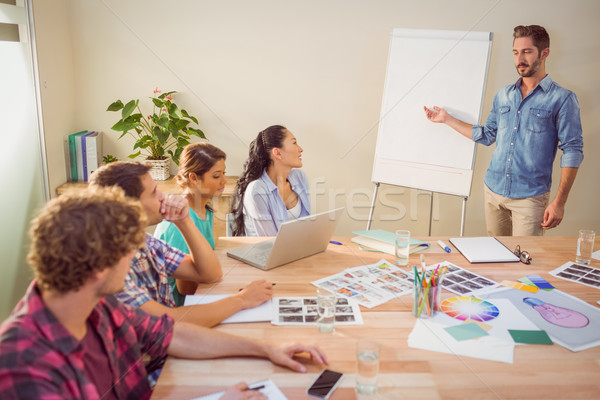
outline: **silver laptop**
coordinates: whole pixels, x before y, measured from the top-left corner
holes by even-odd
[[[254,244],[233,249],[227,252],[228,256],[244,262],[260,269],[267,270],[322,252],[326,249],[333,234],[338,220],[344,207],[288,221],[282,224],[275,238],[267,240]]]

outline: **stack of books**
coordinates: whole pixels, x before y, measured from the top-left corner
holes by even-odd
[[[90,176],[102,163],[102,143],[101,132],[91,131],[84,130],[73,134],[66,135],[64,139],[65,154],[65,158],[67,177],[67,181],[80,182],[87,182]]]

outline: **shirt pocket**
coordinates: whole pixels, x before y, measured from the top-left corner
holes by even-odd
[[[531,108],[529,111],[527,126],[528,131],[535,133],[541,133],[551,128],[552,119],[551,116],[551,111],[537,108]]]
[[[498,129],[504,129],[508,126],[509,120],[509,114],[511,107],[509,106],[500,106],[498,110]]]

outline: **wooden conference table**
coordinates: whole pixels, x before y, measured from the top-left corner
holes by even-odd
[[[515,347],[513,364],[490,361],[411,348],[407,347],[407,338],[416,321],[411,313],[412,295],[404,295],[373,309],[361,308],[365,325],[337,326],[334,333],[320,333],[315,326],[275,326],[268,323],[222,324],[213,329],[233,334],[282,344],[290,342],[315,343],[325,351],[330,363],[329,368],[346,374],[331,400],[360,398],[354,393],[356,340],[361,337],[375,338],[382,343],[378,393],[368,399],[548,399],[600,398],[600,346],[575,353],[559,345],[523,345]],[[153,394],[153,399],[189,399],[221,390],[240,381],[251,382],[271,378],[289,399],[306,399],[305,391],[323,367],[306,361],[307,374],[296,373],[265,360],[241,357],[202,361],[168,358]],[[315,288],[310,282],[339,272],[347,268],[374,263],[383,258],[391,262],[393,256],[363,251],[348,238],[336,238],[342,245],[330,244],[324,252],[269,271],[263,271],[227,257],[226,249],[254,242],[257,238],[219,238],[216,250],[223,266],[224,276],[222,281],[213,285],[200,285],[197,293],[233,293],[254,279],[266,279],[275,283],[274,296],[316,296]],[[424,254],[428,265],[446,260],[495,281],[516,280],[527,275],[538,274],[562,291],[575,296],[595,306],[600,298],[600,290],[554,277],[547,272],[575,259],[576,237],[499,237],[500,241],[513,250],[517,245],[531,254],[533,260],[530,265],[519,263],[471,264],[448,242],[447,237],[419,238],[431,243],[430,249],[411,255],[409,265],[419,264],[419,254]],[[447,255],[436,243],[437,239],[442,239],[453,249]],[[600,261],[592,259],[591,266],[600,268]],[[594,249],[600,249],[600,239],[596,238]],[[443,291],[443,297],[455,296],[447,291]]]

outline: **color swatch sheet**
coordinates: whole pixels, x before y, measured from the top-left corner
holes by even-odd
[[[496,298],[492,301],[466,297],[464,298],[456,297],[445,305],[452,309],[449,313],[456,316],[454,318],[445,312],[438,312],[433,317],[416,319],[416,324],[408,338],[409,347],[460,355],[508,363],[513,363],[513,352],[515,344],[508,330],[538,330],[539,328],[529,320],[507,299]],[[467,340],[458,340],[445,329],[477,320],[473,319],[460,319],[467,315],[481,319],[488,318],[484,323],[492,327],[488,330],[489,335]],[[456,308],[463,309],[463,313],[455,314]],[[497,310],[497,316],[492,316]]]

